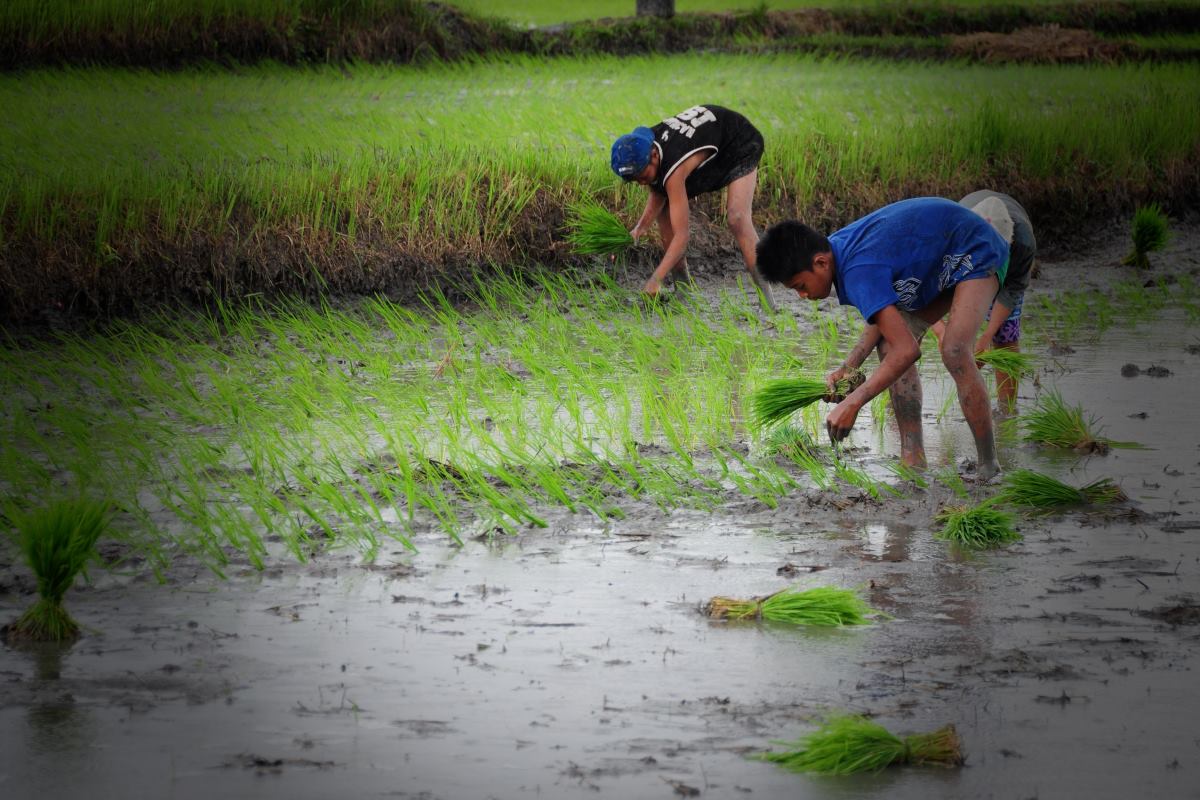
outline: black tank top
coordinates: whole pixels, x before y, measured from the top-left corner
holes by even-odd
[[[712,104],[695,106],[666,119],[651,128],[655,135],[654,145],[660,152],[660,165],[655,181],[648,188],[665,195],[665,182],[685,159],[697,152],[705,152],[705,159],[689,178],[689,184],[693,176],[702,177],[699,173],[725,150],[737,149],[748,138],[760,137],[753,125],[740,113]]]

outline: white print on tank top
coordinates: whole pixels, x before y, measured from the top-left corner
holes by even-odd
[[[707,122],[716,121],[715,115],[707,108],[703,106],[694,106],[674,116],[662,120],[666,126],[689,139],[693,137],[696,129]]]

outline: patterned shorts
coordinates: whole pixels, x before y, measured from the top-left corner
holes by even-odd
[[[1017,301],[1013,309],[993,338],[993,343],[998,346],[1017,343],[1020,338],[1020,322],[1022,313],[1023,299],[1023,294]]]

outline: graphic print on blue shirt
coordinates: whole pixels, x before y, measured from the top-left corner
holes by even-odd
[[[834,257],[835,283],[840,304],[854,305],[868,322],[881,309],[890,304],[911,312],[927,306],[943,291],[964,281],[1002,273],[1007,261],[1008,245],[987,221],[973,212],[947,199],[930,197],[899,201],[872,212],[829,236]]]

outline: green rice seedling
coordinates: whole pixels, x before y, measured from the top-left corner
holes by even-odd
[[[750,396],[752,426],[761,429],[786,418],[795,412],[819,400],[839,402],[866,379],[860,372],[855,373],[837,382],[832,393],[827,387],[823,378],[807,376],[770,380]]]
[[[945,507],[935,515],[935,519],[943,523],[943,528],[935,534],[936,538],[949,541],[972,548],[984,548],[1002,545],[1023,538],[1014,528],[1015,518],[1010,514],[993,508],[990,503],[984,503],[974,507],[963,505]]]
[[[935,478],[952,491],[957,496],[964,499],[969,496],[969,492],[963,479],[953,466],[948,466],[936,472]]]
[[[735,621],[748,620],[762,620],[797,625],[836,627],[868,624],[871,616],[880,613],[873,609],[853,590],[830,587],[820,587],[806,590],[786,589],[760,598],[742,599],[720,596],[714,597],[702,607],[704,612],[709,618]]]
[[[834,475],[848,484],[859,488],[865,491],[874,499],[878,499],[883,491],[898,497],[902,493],[897,488],[885,483],[876,481],[863,470],[840,458],[835,458],[834,465]]]
[[[996,372],[1005,374],[1015,379],[1020,379],[1022,376],[1032,374],[1035,368],[1035,360],[1033,356],[1027,353],[1007,348],[992,348],[975,355],[976,359],[984,364],[992,366]]]
[[[79,634],[79,627],[63,606],[64,595],[95,553],[96,543],[109,524],[109,513],[105,502],[82,500],[61,501],[31,512],[14,512],[9,515],[18,529],[19,548],[36,577],[39,600],[6,630],[9,641],[16,640],[62,642],[73,640]]]
[[[571,243],[575,252],[582,255],[603,255],[622,252],[634,244],[634,240],[621,219],[603,206],[591,200],[583,200],[569,206],[567,220],[569,231],[565,239]]]
[[[911,483],[921,489],[928,489],[929,483],[918,469],[901,461],[892,461],[885,465],[886,469],[896,475],[900,480]]]
[[[1169,239],[1168,220],[1160,207],[1156,203],[1137,209],[1133,218],[1131,233],[1133,249],[1121,262],[1126,265],[1147,269],[1150,265],[1148,253],[1163,249]]]
[[[794,742],[779,742],[789,750],[761,754],[757,758],[777,764],[790,771],[834,775],[844,775],[868,771],[876,772],[893,765],[923,765],[958,766],[963,763],[960,741],[952,724],[931,733],[899,737],[882,726],[860,715],[834,715],[826,719],[817,730]]]
[[[820,447],[806,428],[791,424],[784,424],[771,429],[764,441],[765,450],[770,455],[779,455],[791,458],[798,452],[813,455],[820,453]]]
[[[1141,446],[1134,442],[1116,442],[1099,436],[1094,429],[1096,421],[1094,417],[1086,417],[1081,406],[1068,406],[1058,391],[1050,391],[1040,397],[1035,408],[1029,411],[1021,418],[1026,440],[1063,448],[1071,448],[1082,453],[1106,454],[1111,447],[1136,448]]]
[[[1039,509],[1048,509],[1063,506],[1087,504],[1104,505],[1120,502],[1126,498],[1124,492],[1110,479],[1106,478],[1098,480],[1079,488],[1071,486],[1047,475],[1027,469],[1019,469],[1004,474],[1002,490],[995,497],[993,501]]]

